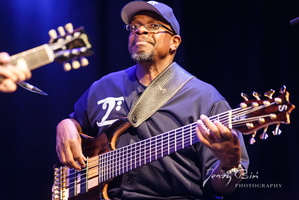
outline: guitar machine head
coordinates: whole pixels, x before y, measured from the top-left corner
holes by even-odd
[[[255,100],[248,100],[248,95],[241,93],[241,96],[246,100],[240,104],[241,110],[238,119],[241,122],[235,128],[242,132],[246,135],[248,134],[252,134],[249,144],[254,144],[257,140],[255,138],[258,130],[264,127],[262,134],[260,134],[260,139],[266,140],[269,136],[267,133],[269,124],[276,124],[276,128],[272,132],[273,135],[281,135],[280,125],[281,123],[286,124],[290,124],[290,113],[295,109],[295,105],[291,104],[289,101],[289,92],[286,91],[286,87],[282,86],[280,90],[280,95],[274,98],[273,95],[276,92],[272,89],[264,93],[264,96],[269,99],[262,100],[260,94],[256,92],[253,92],[253,96],[257,99]]]

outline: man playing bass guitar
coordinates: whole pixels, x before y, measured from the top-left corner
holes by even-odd
[[[164,104],[150,117],[135,128],[129,127],[120,134],[114,144],[117,149],[151,138],[165,132],[196,122],[196,127],[192,133],[197,138],[198,142],[188,146],[154,161],[131,170],[116,179],[109,181],[107,191],[109,199],[199,199],[221,199],[225,195],[231,193],[242,178],[241,172],[248,167],[249,161],[242,134],[224,125],[217,120],[210,120],[208,117],[230,110],[228,103],[213,86],[196,78],[192,78],[169,100]],[[128,40],[128,49],[132,58],[137,64],[124,70],[108,74],[92,84],[76,103],[70,118],[62,120],[57,126],[57,140],[56,149],[61,163],[68,167],[80,170],[86,167],[87,156],[83,153],[80,132],[93,137],[100,137],[107,133],[107,128],[118,119],[126,118],[140,96],[157,76],[171,65],[181,68],[174,60],[178,48],[181,42],[180,26],[171,8],[163,3],[152,1],[147,2],[141,1],[133,1],[124,6],[121,16],[129,33]],[[146,149],[139,148],[140,154],[151,153]],[[159,89],[167,91],[168,87]],[[128,168],[131,166],[119,166]]]

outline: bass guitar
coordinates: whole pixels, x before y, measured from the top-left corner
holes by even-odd
[[[196,143],[199,142],[195,132],[197,122],[193,123],[123,147],[116,149],[116,141],[121,134],[131,126],[127,119],[123,118],[115,122],[107,129],[106,133],[94,138],[81,134],[83,141],[83,151],[85,155],[89,157],[86,163],[86,168],[80,170],[76,170],[63,166],[59,166],[55,167],[54,178],[54,183],[52,189],[52,200],[98,200],[100,196],[104,199],[109,199],[108,194],[108,185],[109,181],[129,171],[169,155]],[[255,138],[258,130],[264,128],[263,132],[259,137],[265,140],[268,136],[267,131],[269,125],[276,124],[273,135],[281,135],[279,127],[281,123],[290,124],[290,113],[294,110],[295,106],[289,102],[289,95],[284,85],[280,91],[280,95],[273,99],[274,90],[270,90],[264,94],[269,98],[261,101],[259,93],[253,93],[257,100],[248,100],[248,96],[242,93],[242,95],[245,99],[238,108],[224,112],[209,118],[212,120],[217,120],[229,128],[238,130],[245,134],[252,134],[249,144],[254,144],[256,140]]]

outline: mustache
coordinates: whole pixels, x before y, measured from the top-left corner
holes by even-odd
[[[133,42],[133,44],[136,44],[138,42],[145,42],[151,44],[155,44],[155,42],[152,37],[142,35],[137,37],[136,37]]]

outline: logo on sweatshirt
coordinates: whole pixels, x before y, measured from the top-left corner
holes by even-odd
[[[107,120],[107,119],[110,115],[112,111],[120,111],[121,109],[121,107],[124,101],[124,97],[108,97],[102,100],[99,100],[97,103],[97,105],[101,106],[101,107],[105,112],[105,114],[100,122],[97,122],[97,126],[100,127],[112,124],[114,122],[119,119]]]

